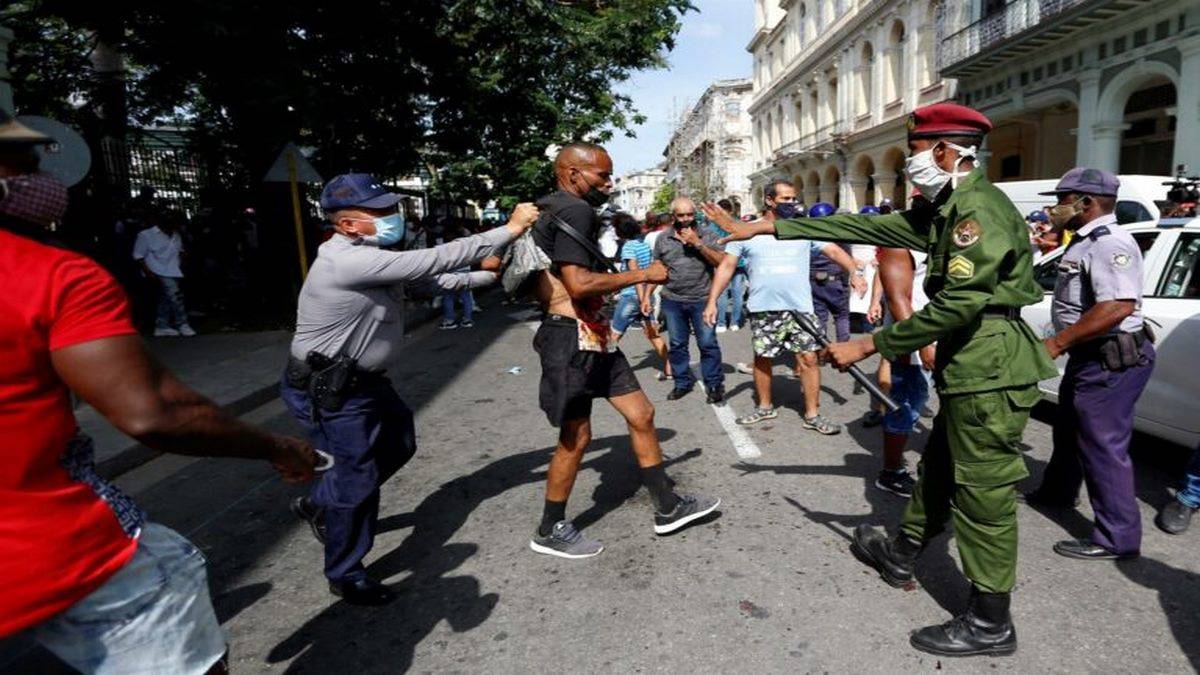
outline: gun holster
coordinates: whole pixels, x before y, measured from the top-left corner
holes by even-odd
[[[1139,364],[1141,359],[1141,352],[1140,348],[1145,339],[1139,340],[1137,335],[1130,333],[1119,333],[1106,340],[1099,348],[1102,366],[1105,370],[1114,371],[1121,371]]]
[[[311,351],[306,360],[312,368],[308,389],[313,404],[326,411],[335,412],[342,408],[352,388],[356,367],[356,359],[343,354],[330,358]]]
[[[289,385],[307,391],[314,406],[330,412],[335,412],[341,409],[359,379],[356,375],[356,359],[343,354],[332,358],[325,356],[314,351],[309,353],[303,361],[290,357],[284,374]]]

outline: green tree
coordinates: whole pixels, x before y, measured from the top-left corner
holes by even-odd
[[[85,4],[68,0],[28,0],[7,3],[0,21],[16,30],[12,68],[20,111],[53,115],[87,127],[95,122],[98,83],[88,73],[88,54],[102,34],[123,54],[128,68],[126,112],[131,124],[172,124],[190,128],[196,147],[213,166],[231,167],[220,174],[231,190],[254,183],[286,140],[315,150],[314,162],[325,175],[354,169],[393,177],[431,166],[442,197],[449,199],[501,197],[506,203],[535,195],[550,185],[546,146],[576,139],[604,141],[644,120],[627,98],[612,89],[638,70],[662,66],[690,0],[338,0],[119,0]]]
[[[676,188],[673,182],[665,182],[655,192],[651,205],[651,210],[657,213],[666,212],[670,207],[671,202],[676,198]]]

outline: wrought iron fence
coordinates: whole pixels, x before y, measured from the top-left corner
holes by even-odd
[[[1012,0],[1002,10],[978,20],[950,35],[940,44],[938,66],[942,69],[974,56],[995,45],[1019,34],[1067,10],[1096,1],[1092,0]],[[940,12],[938,18],[940,34],[948,34],[954,27],[944,25],[948,13]]]
[[[153,190],[155,201],[193,215],[200,205],[200,198],[208,177],[194,150],[189,146],[183,133],[175,130],[132,129],[124,139],[105,138],[101,143],[103,160],[111,184],[132,198],[146,189]]]

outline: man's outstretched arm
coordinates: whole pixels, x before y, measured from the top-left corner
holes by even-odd
[[[51,351],[52,366],[63,382],[120,430],[154,450],[183,455],[254,458],[269,460],[287,481],[296,482],[312,479],[316,456],[310,444],[303,440],[269,433],[241,422],[178,380],[148,353],[140,337],[131,334],[88,341]]]
[[[584,266],[566,263],[561,264],[560,276],[568,295],[574,300],[579,300],[613,292],[635,284],[650,283],[656,284],[665,282],[667,278],[667,269],[661,262],[655,261],[645,268],[612,274],[594,272]]]

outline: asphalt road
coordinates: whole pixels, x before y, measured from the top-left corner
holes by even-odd
[[[800,429],[800,385],[777,368],[776,401],[785,407],[779,419],[730,436],[725,426],[752,406],[750,377],[727,368],[728,412],[713,410],[699,393],[667,403],[669,384],[655,381],[646,341],[634,331],[624,345],[658,411],[657,425],[679,488],[722,497],[720,517],[665,538],[653,535],[650,499],[640,489],[623,422],[608,406],[598,402],[592,443],[567,510],[578,526],[605,543],[605,553],[586,561],[570,561],[533,554],[526,545],[541,513],[544,473],[556,436],[535,404],[539,369],[530,345],[533,325],[528,311],[494,306],[471,331],[419,332],[393,379],[416,413],[420,448],[415,459],[383,488],[381,533],[368,560],[369,570],[399,591],[399,601],[384,608],[352,608],[328,594],[321,573],[321,548],[287,512],[287,501],[301,490],[280,483],[266,466],[238,461],[161,458],[119,479],[155,518],[187,534],[207,554],[215,606],[229,635],[234,672],[827,672],[1188,672],[1200,666],[1200,530],[1178,538],[1162,534],[1151,523],[1185,458],[1181,450],[1138,438],[1138,486],[1145,531],[1142,558],[1120,563],[1070,561],[1050,551],[1055,540],[1088,534],[1090,510],[1044,514],[1022,505],[1019,579],[1013,606],[1020,643],[1018,654],[1009,658],[941,659],[914,651],[907,644],[910,630],[946,619],[964,606],[968,591],[951,537],[938,537],[920,559],[918,591],[889,588],[847,551],[849,532],[860,523],[894,526],[904,502],[871,486],[879,466],[880,432],[859,423],[868,401],[845,375],[824,369],[822,410],[846,430],[831,438]],[[1050,425],[1033,420],[1024,435],[1034,482],[1050,454]],[[245,416],[274,430],[297,430],[277,401]],[[750,360],[749,332],[722,334],[726,364]],[[8,666],[18,671],[53,671],[49,657],[35,648]]]

